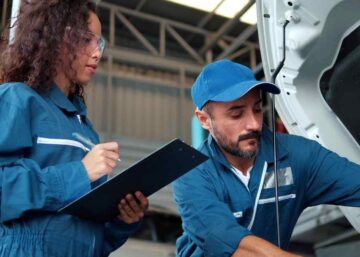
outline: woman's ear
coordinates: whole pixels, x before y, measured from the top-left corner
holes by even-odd
[[[209,130],[210,126],[210,117],[208,113],[206,111],[197,109],[195,111],[195,115],[199,121],[201,125],[204,129]]]

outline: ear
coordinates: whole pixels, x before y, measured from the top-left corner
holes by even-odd
[[[209,130],[210,128],[210,118],[208,113],[203,110],[196,109],[195,111],[195,115],[199,121],[201,125],[204,129]]]

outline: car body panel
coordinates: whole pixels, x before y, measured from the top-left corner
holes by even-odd
[[[344,40],[360,26],[360,1],[356,0],[314,0],[290,0],[286,1],[274,0],[257,0],[259,40],[264,71],[266,79],[270,81],[271,75],[283,57],[283,25],[286,19],[290,21],[286,28],[285,36],[286,48],[286,60],[277,78],[276,83],[281,89],[282,93],[276,97],[276,109],[285,126],[290,133],[304,136],[317,141],[326,147],[355,162],[360,164],[360,146],[345,124],[329,105],[320,86],[325,73],[335,66]],[[360,232],[360,208],[351,208],[339,207],[354,227]],[[358,115],[355,109],[350,110],[354,115]]]

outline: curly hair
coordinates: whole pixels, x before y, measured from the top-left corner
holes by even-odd
[[[28,0],[22,2],[18,17],[15,25],[16,29],[14,38],[10,44],[5,48],[0,61],[0,80],[2,83],[7,82],[23,82],[35,90],[41,93],[45,92],[50,89],[55,75],[57,65],[64,65],[66,68],[65,73],[72,82],[70,89],[70,96],[76,95],[83,98],[83,89],[84,85],[79,84],[75,79],[76,71],[71,67],[77,57],[77,53],[83,43],[79,36],[83,32],[88,30],[89,11],[96,12],[96,4],[90,0]],[[63,45],[68,49],[69,55],[68,64],[59,63],[60,50]],[[64,40],[65,33],[68,40]]]

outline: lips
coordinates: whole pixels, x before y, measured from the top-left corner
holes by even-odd
[[[257,140],[260,138],[258,137],[248,137],[243,139],[240,141],[247,140]]]
[[[87,68],[91,70],[91,72],[95,73],[96,69],[97,69],[97,65],[95,64],[90,64],[85,66],[87,67]]]

